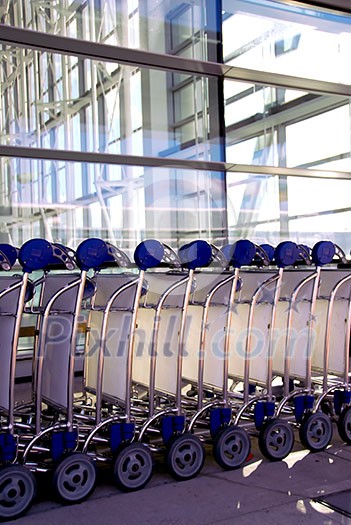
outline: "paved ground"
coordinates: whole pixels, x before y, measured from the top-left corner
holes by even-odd
[[[342,444],[336,435],[331,446],[324,453],[312,454],[303,449],[297,440],[293,451],[284,462],[272,463],[262,457],[255,441],[253,445],[253,457],[244,468],[238,471],[225,472],[215,464],[209,450],[202,473],[195,479],[185,482],[176,482],[166,473],[162,463],[156,463],[154,477],[143,490],[133,493],[121,493],[104,477],[99,482],[97,489],[88,501],[75,506],[62,506],[51,500],[49,492],[45,495],[45,499],[36,503],[25,517],[18,519],[15,523],[19,525],[40,525],[85,524],[96,523],[100,525],[137,524],[163,525],[222,524],[254,525],[259,524],[306,524],[310,525],[351,524],[351,520],[313,501],[318,496],[349,489],[351,495],[351,447]]]

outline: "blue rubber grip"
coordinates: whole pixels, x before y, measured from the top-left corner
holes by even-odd
[[[139,269],[144,270],[155,267],[159,266],[163,259],[164,255],[164,248],[163,244],[159,241],[155,239],[147,239],[149,240],[142,241],[136,248],[134,252],[134,260]]]
[[[17,249],[11,245],[6,243],[1,243],[0,246],[0,262],[2,269],[7,270],[11,269],[13,265],[14,265],[17,259],[18,253]]]
[[[231,265],[235,268],[240,268],[241,266],[250,265],[252,262],[256,254],[256,247],[251,241],[242,239],[244,240],[239,240],[233,244],[232,254],[231,261]]]
[[[317,266],[322,266],[328,264],[332,262],[336,252],[334,243],[330,241],[319,241],[313,246],[312,251],[312,262]]]
[[[179,256],[182,266],[194,270],[197,268],[205,267],[209,265],[213,259],[212,252],[212,248],[210,244],[206,241],[202,240],[196,240],[182,246],[179,250]]]
[[[108,258],[108,248],[106,242],[99,238],[91,238],[85,240],[78,245],[76,252],[76,261],[79,268],[84,271],[87,271],[91,269],[97,270],[103,267],[105,262]]]
[[[46,240],[41,238],[36,238],[28,241],[23,244],[19,251],[18,255],[18,259],[22,267],[24,272],[29,273],[33,271],[39,270],[43,270],[49,265],[52,260],[53,256],[53,251],[52,244]]]
[[[273,246],[269,244],[265,243],[266,244],[261,244],[260,246],[265,252],[269,261],[273,261],[274,257],[274,251],[275,251]]]
[[[274,257],[277,267],[282,268],[295,264],[295,263],[299,257],[299,252],[298,247],[295,242],[289,241],[285,241],[280,243],[279,243],[274,252]]]

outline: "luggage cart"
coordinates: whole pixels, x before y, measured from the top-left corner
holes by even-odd
[[[115,332],[124,328],[126,324],[121,312],[129,313],[132,302],[127,292],[135,293],[133,287],[137,285],[138,276],[132,272],[132,264],[128,256],[120,249],[105,241],[108,248],[108,257],[103,263],[100,268],[96,268],[93,279],[96,291],[90,307],[89,326],[85,350],[83,387],[84,395],[89,394],[94,396],[89,405],[78,404],[77,418],[91,423],[93,427],[99,425],[103,417],[103,388],[104,376],[112,374],[109,366],[104,372],[104,359],[112,353],[115,342],[113,338]],[[79,410],[85,413],[80,415]],[[89,432],[93,429],[88,427]],[[113,331],[110,329],[113,324]]]
[[[16,359],[18,347],[20,328],[25,303],[31,299],[33,290],[28,274],[34,269],[41,267],[41,261],[39,256],[34,268],[30,265],[25,267],[22,274],[5,275],[1,272],[0,279],[0,323],[1,331],[0,354],[0,369],[1,373],[0,384],[0,521],[14,519],[24,514],[31,506],[36,495],[36,482],[35,478],[29,469],[25,467],[19,456],[18,443],[18,437],[19,428],[15,416],[15,379]],[[7,244],[0,244],[0,270],[5,271],[11,270],[16,262],[18,253],[17,249]]]
[[[328,272],[327,278],[332,274],[332,289],[324,301],[321,297],[326,315],[326,322],[325,331],[323,331],[324,341],[320,341],[321,330],[318,331],[315,349],[324,348],[324,353],[313,351],[312,362],[312,369],[322,372],[322,391],[316,402],[315,411],[321,410],[328,414],[332,420],[336,422],[338,431],[341,438],[347,445],[351,444],[351,426],[350,421],[351,413],[350,409],[351,397],[350,370],[350,342],[351,320],[351,276],[348,264],[344,261],[338,265],[338,270]],[[334,281],[337,276],[337,282]]]
[[[285,268],[294,265],[299,256],[304,253],[299,246],[290,241],[279,243],[274,252],[274,260],[279,272],[269,275],[262,279],[257,272],[244,274],[245,286],[242,291],[254,290],[249,301],[238,302],[239,338],[232,338],[234,349],[229,364],[229,370],[231,376],[243,381],[243,397],[237,406],[233,423],[236,426],[240,424],[252,430],[253,422],[258,434],[258,441],[261,452],[264,456],[273,461],[282,460],[291,452],[294,442],[294,436],[291,426],[283,419],[275,417],[275,400],[272,383],[273,375],[273,354],[277,309],[279,301]],[[259,385],[259,389],[254,392],[252,388],[253,384]],[[256,281],[258,285],[256,289],[252,285]],[[244,353],[238,350],[243,347],[245,348]],[[247,321],[247,329],[243,326]]]
[[[231,394],[229,386],[229,366],[230,338],[233,327],[233,319],[234,301],[237,294],[245,284],[239,276],[240,270],[243,266],[260,265],[269,265],[269,259],[263,249],[248,240],[241,240],[221,250],[226,254],[228,265],[234,269],[208,290],[204,300],[196,303],[199,314],[199,321],[201,325],[197,356],[198,362],[196,367],[197,373],[197,409],[192,417],[188,428],[189,432],[195,432],[197,425],[207,427],[210,431],[214,457],[218,464],[227,470],[241,467],[249,455],[251,446],[250,439],[246,431],[240,427],[232,425],[232,413]],[[217,356],[218,362],[213,364],[211,374],[207,373],[205,377],[206,354],[214,348],[206,342],[212,343],[219,333],[225,334],[221,338],[223,342],[223,350],[222,359]],[[211,390],[214,398],[208,402],[206,398]]]
[[[140,421],[143,421],[147,413],[145,402],[141,399],[134,381],[135,350],[137,330],[140,330],[139,308],[149,287],[148,270],[155,267],[180,268],[180,260],[170,247],[154,239],[149,239],[140,243],[135,250],[134,257],[140,274],[102,275],[97,277],[97,293],[93,307],[93,316],[100,317],[96,322],[96,333],[100,333],[100,343],[97,355],[92,361],[89,356],[86,377],[86,388],[96,393],[96,403],[95,426],[86,437],[83,451],[95,458],[98,462],[112,462],[114,478],[117,486],[124,491],[131,491],[140,489],[146,485],[152,475],[153,461],[149,447],[137,440]],[[148,380],[144,391],[148,391],[149,387]],[[158,274],[161,279],[163,274]]]
[[[198,437],[187,431],[187,420],[190,414],[194,409],[194,402],[183,396],[183,388],[188,383],[184,380],[183,367],[186,350],[186,338],[191,337],[188,324],[188,310],[191,297],[198,285],[199,276],[195,269],[207,267],[217,261],[217,265],[226,264],[223,256],[219,250],[205,241],[196,240],[180,248],[179,255],[183,269],[187,270],[180,276],[173,276],[173,282],[164,289],[155,305],[155,310],[150,347],[150,355],[149,406],[148,417],[140,430],[138,437],[138,442],[149,441],[149,445],[153,450],[165,452],[166,466],[171,475],[178,480],[186,480],[194,477],[201,471],[204,461],[204,451],[202,443]],[[157,402],[158,398],[165,403]],[[172,325],[173,329],[169,330]]]
[[[23,445],[22,463],[35,473],[52,472],[52,487],[56,497],[64,503],[75,503],[83,501],[94,491],[96,480],[95,466],[86,455],[78,451],[78,427],[74,420],[73,408],[74,400],[74,374],[77,336],[81,310],[89,270],[99,266],[107,257],[106,244],[99,239],[92,238],[82,242],[77,248],[76,260],[80,273],[71,275],[68,273],[65,282],[49,299],[42,307],[39,338],[36,353],[35,393],[33,423],[21,437]],[[43,240],[37,239],[35,243],[27,243],[20,249],[19,258],[25,269],[36,261],[39,255],[45,262],[44,269],[52,263],[55,246]],[[48,412],[50,417],[45,417]],[[50,287],[46,287],[47,293]]]
[[[315,402],[318,395],[317,387],[313,383],[313,354],[316,353],[323,356],[324,345],[316,349],[316,332],[325,333],[325,316],[322,310],[318,311],[321,305],[319,298],[319,293],[321,282],[321,274],[323,266],[331,264],[336,254],[343,259],[343,255],[338,247],[329,241],[320,241],[314,245],[311,256],[316,270],[300,282],[293,291],[290,301],[287,319],[286,336],[284,360],[284,396],[278,405],[276,411],[276,417],[280,417],[293,412],[294,423],[298,428],[301,442],[303,446],[313,452],[324,450],[331,441],[333,432],[331,419],[320,408],[325,395],[320,398],[320,402]],[[302,381],[302,385],[291,390],[291,381],[297,379]],[[303,333],[304,339],[299,341],[299,336]],[[326,377],[328,374],[327,368],[325,369]]]
[[[47,263],[45,268],[40,269],[41,275],[37,278],[32,280],[31,286],[33,287],[33,299],[25,309],[25,313],[36,320],[32,322],[35,324],[33,345],[32,366],[32,400],[28,403],[22,403],[16,407],[16,416],[22,415],[23,420],[27,412],[29,421],[33,418],[34,402],[36,395],[35,390],[36,386],[37,358],[38,345],[40,330],[40,325],[42,321],[42,313],[45,306],[54,294],[65,286],[69,280],[77,278],[77,274],[74,275],[67,273],[77,269],[75,258],[75,252],[70,248],[58,243],[51,243],[51,250],[48,247],[48,255],[51,251],[51,260]],[[38,245],[47,246],[47,240],[38,238],[29,240],[29,247]],[[87,280],[85,293],[85,297],[93,293],[92,282]],[[27,242],[22,247],[22,252],[27,251]],[[37,270],[33,270],[35,274]],[[34,304],[35,297],[37,299]],[[49,254],[47,260],[49,260]]]

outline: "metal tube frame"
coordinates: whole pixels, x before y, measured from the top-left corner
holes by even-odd
[[[224,356],[224,360],[228,362],[229,355],[230,333],[230,328],[232,316],[232,309],[239,276],[239,268],[236,268],[234,273],[213,287],[207,295],[203,308],[203,312],[201,326],[198,369],[198,411],[201,411],[203,404],[203,388],[204,366],[204,362],[206,347],[206,338],[208,327],[207,325],[208,321],[209,310],[213,297],[222,286],[224,286],[232,281],[227,308],[228,308],[227,312],[225,328]],[[225,403],[227,404],[227,391],[228,369],[228,363],[224,364],[223,377],[223,398]]]
[[[321,267],[317,265],[316,271],[302,281],[295,289],[291,298],[288,316],[285,353],[284,376],[284,397],[280,402],[276,410],[276,416],[279,417],[286,403],[298,395],[303,394],[312,394],[312,353],[313,331],[315,320],[315,311],[319,288],[321,271]],[[307,344],[306,367],[306,386],[289,392],[290,366],[291,353],[290,349],[291,343],[292,319],[292,311],[298,295],[301,290],[304,286],[313,281],[313,286],[310,303],[310,310],[308,324],[308,337]]]
[[[351,274],[345,277],[335,285],[331,293],[328,305],[327,322],[326,329],[324,353],[323,374],[323,391],[328,390],[328,377],[327,379],[330,350],[331,328],[333,310],[337,293],[342,286],[343,285],[351,280]],[[345,353],[344,382],[346,385],[349,381],[349,353],[350,341],[351,319],[351,295],[349,298],[348,313],[345,331],[345,340],[344,349]]]
[[[191,294],[192,290],[192,286],[194,275],[195,269],[189,269],[189,274],[182,307],[181,312],[181,318],[179,334],[178,345],[177,363],[176,382],[176,390],[175,403],[177,411],[177,415],[181,415],[182,411],[181,404],[182,398],[181,394],[182,374],[182,370],[184,351],[184,344],[186,321],[187,313]]]
[[[11,434],[14,432],[14,412],[15,402],[14,389],[16,366],[16,360],[19,338],[21,321],[25,303],[25,296],[29,277],[27,272],[24,272],[21,281],[0,293],[0,299],[20,286],[20,293],[17,305],[17,308],[15,316],[16,319],[14,329],[14,333],[12,343],[12,348],[10,366],[9,395],[8,424],[8,429]]]
[[[107,334],[108,320],[111,308],[113,304],[120,294],[127,290],[139,282],[139,278],[136,278],[117,289],[110,297],[108,301],[104,310],[102,323],[101,334],[101,342],[99,350],[98,363],[97,375],[96,394],[96,410],[95,421],[98,426],[101,421],[102,393],[103,378],[104,364],[104,358],[106,346],[107,339],[106,338]]]
[[[290,348],[291,346],[292,329],[293,315],[294,308],[298,295],[303,287],[318,277],[317,273],[313,272],[312,274],[307,277],[295,287],[291,296],[288,314],[287,325],[287,329],[285,343],[284,373],[284,398],[289,397],[289,384],[290,374],[291,352]]]
[[[252,348],[252,334],[251,336],[254,314],[255,308],[257,304],[258,299],[263,290],[280,279],[280,273],[277,273],[267,279],[257,288],[252,297],[250,304],[249,315],[247,329],[247,335],[245,349],[244,374],[244,406],[249,402],[249,392],[250,370],[250,356]]]
[[[189,274],[166,289],[161,296],[157,304],[154,319],[150,350],[151,353],[150,358],[149,392],[149,417],[152,418],[155,412],[155,406],[154,399],[155,393],[156,371],[157,358],[158,340],[158,335],[160,326],[161,316],[161,312],[165,301],[171,293],[181,286],[189,282]]]
[[[42,392],[42,379],[44,360],[43,349],[47,331],[50,313],[54,302],[62,295],[69,290],[77,286],[80,288],[77,295],[70,345],[71,351],[68,373],[69,377],[69,382],[73,383],[74,367],[74,358],[76,337],[76,333],[78,326],[78,317],[80,310],[80,305],[79,300],[81,300],[83,295],[86,276],[87,271],[82,271],[80,277],[55,293],[46,306],[43,314],[42,325],[38,344],[36,380],[35,393],[35,432],[38,434],[41,430],[41,414]],[[67,394],[67,420],[69,429],[72,425],[73,419],[73,385],[69,384]],[[71,395],[72,399],[68,399]]]
[[[129,336],[127,353],[126,374],[125,406],[125,410],[126,420],[128,424],[131,419],[131,394],[132,382],[133,360],[133,352],[136,328],[137,326],[137,315],[140,301],[142,293],[142,289],[145,276],[145,270],[140,270],[139,277],[137,280],[137,285],[132,312],[131,327]]]

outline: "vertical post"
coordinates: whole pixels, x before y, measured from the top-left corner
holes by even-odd
[[[126,381],[125,404],[125,413],[127,422],[130,422],[131,414],[131,402],[132,384],[133,362],[133,357],[135,334],[136,329],[137,325],[137,316],[145,275],[145,270],[140,270],[139,278],[137,282],[137,287],[134,299],[130,332],[128,339],[127,359],[126,366]]]
[[[76,354],[76,349],[77,337],[79,322],[79,318],[81,310],[83,297],[87,275],[87,271],[82,269],[81,273],[81,277],[77,293],[74,315],[71,340],[70,343],[69,370],[68,368],[69,379],[68,377],[67,408],[67,426],[68,430],[71,430],[73,425],[73,407],[74,385],[74,373]]]
[[[231,285],[229,298],[228,305],[225,328],[225,332],[223,364],[223,398],[224,406],[227,407],[228,405],[228,380],[229,360],[230,338],[230,332],[232,320],[233,306],[236,291],[239,277],[240,268],[235,268],[234,279]]]
[[[179,336],[178,343],[178,347],[176,379],[176,403],[177,415],[181,415],[181,394],[182,372],[183,359],[185,344],[184,345],[185,334],[186,320],[189,302],[192,288],[194,273],[194,269],[189,269],[189,277],[186,288],[183,303],[181,314]]]
[[[14,394],[14,389],[16,366],[16,359],[19,339],[19,335],[22,316],[23,311],[25,303],[25,297],[27,288],[28,278],[28,273],[24,272],[18,301],[15,319],[14,335],[12,345],[9,386],[9,430],[12,434],[14,430],[14,407],[15,403]]]
[[[277,278],[275,286],[274,296],[272,308],[272,312],[270,328],[269,332],[268,353],[267,360],[268,358],[267,367],[267,390],[268,400],[271,401],[272,399],[272,386],[273,364],[273,352],[274,334],[276,318],[278,304],[280,296],[283,276],[284,268],[279,268],[278,278]]]
[[[311,378],[312,354],[312,346],[314,334],[315,318],[316,303],[319,289],[321,267],[317,265],[316,272],[316,276],[313,287],[311,300],[309,321],[308,328],[307,353],[306,358],[306,388],[311,390]]]

